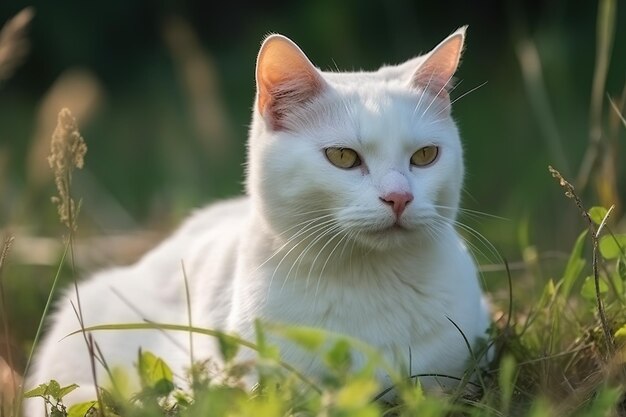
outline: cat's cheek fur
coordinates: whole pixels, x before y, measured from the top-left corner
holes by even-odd
[[[333,138],[355,137],[355,133],[349,129],[338,129],[340,123],[333,120],[318,121],[317,117],[302,124],[297,132],[286,131],[278,132],[268,131],[266,123],[261,117],[257,117],[252,129],[249,157],[250,161],[248,183],[248,188],[253,189],[252,198],[256,207],[264,213],[264,219],[275,233],[281,233],[302,222],[323,216],[328,220],[334,212],[351,204],[351,194],[361,195],[367,188],[367,178],[360,169],[342,169],[330,164],[324,153],[324,148],[334,143]],[[315,110],[315,114],[333,114],[322,106]]]
[[[285,220],[307,220],[305,213],[332,207],[331,199],[335,191],[327,185],[325,179],[330,177],[331,168],[324,158],[321,151],[300,138],[291,138],[291,140],[279,140],[265,146],[260,157],[259,163],[265,166],[272,166],[272,169],[266,169],[260,172],[256,186],[262,192],[263,198],[259,200],[260,207],[265,211],[266,218],[271,221],[275,220],[281,223]],[[283,152],[285,148],[289,149],[288,153]]]

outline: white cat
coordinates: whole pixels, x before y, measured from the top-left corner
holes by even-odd
[[[451,115],[448,87],[459,63],[466,29],[461,27],[429,53],[396,66],[385,66],[375,72],[333,73],[319,71],[293,42],[280,35],[269,36],[262,45],[256,67],[257,92],[249,138],[246,197],[218,203],[196,213],[174,234],[132,266],[103,271],[78,286],[85,325],[141,322],[145,319],[155,322],[189,324],[181,260],[190,284],[193,325],[232,332],[254,341],[254,319],[319,327],[358,338],[379,349],[390,362],[407,367],[411,354],[410,374],[434,373],[462,377],[470,358],[463,336],[472,344],[485,335],[490,318],[480,290],[475,265],[454,228],[464,171],[460,136]],[[54,378],[62,384],[77,383],[82,387],[67,398],[69,403],[95,398],[86,343],[81,335],[66,336],[80,327],[69,299],[75,299],[73,288],[61,298],[44,342],[39,346],[31,386]],[[94,336],[110,366],[133,366],[139,346],[164,358],[179,375],[189,363],[188,334],[149,330],[96,332]],[[321,367],[309,354],[281,341],[282,359],[314,378]],[[216,356],[214,339],[196,336],[195,358]],[[427,388],[450,381],[424,377],[422,384]],[[28,415],[42,415],[41,404],[29,404]],[[106,380],[104,371],[98,367],[98,380]],[[381,370],[381,384],[389,384]],[[356,356],[356,367],[364,360]]]

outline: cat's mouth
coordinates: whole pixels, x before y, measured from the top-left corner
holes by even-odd
[[[376,249],[389,250],[403,245],[410,239],[412,238],[413,234],[411,229],[398,223],[392,223],[394,224],[380,225],[362,230],[358,235],[361,237],[357,239],[363,244],[368,247]]]
[[[384,230],[387,230],[393,232],[406,232],[410,231],[404,226],[396,222],[391,226]]]
[[[386,226],[368,230],[371,235],[385,236],[386,235],[393,234],[408,233],[410,230],[406,227],[396,222],[394,224]]]

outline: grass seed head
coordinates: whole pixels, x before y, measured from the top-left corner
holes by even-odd
[[[57,206],[59,217],[62,223],[66,225],[70,230],[76,230],[76,205],[70,194],[70,189],[73,169],[77,168],[81,169],[84,164],[84,159],[87,149],[85,142],[78,129],[76,121],[69,109],[65,108],[59,112],[57,125],[52,136],[51,147],[51,151],[48,160],[50,166],[53,172],[58,193],[58,196],[54,196],[52,200]]]

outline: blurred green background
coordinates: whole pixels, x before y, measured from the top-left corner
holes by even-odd
[[[49,199],[55,192],[46,159],[57,113],[64,106],[73,111],[88,146],[85,169],[75,175],[73,193],[82,200],[76,251],[77,272],[128,262],[153,245],[193,209],[211,201],[241,193],[246,136],[254,93],[254,64],[259,44],[265,35],[274,31],[291,37],[321,69],[375,69],[383,63],[397,63],[428,50],[461,25],[469,24],[466,51],[452,98],[462,98],[453,106],[466,149],[467,178],[462,206],[504,218],[467,217],[462,220],[485,236],[511,262],[522,260],[529,245],[546,258],[562,259],[585,224],[546,169],[550,163],[575,182],[589,141],[591,92],[596,60],[597,3],[564,1],[387,1],[246,2],[156,1],[4,1],[0,2],[0,25],[29,5],[34,9],[22,63],[0,82],[0,227],[16,239],[3,271],[5,310],[11,324],[10,342],[20,363],[34,333],[59,259],[64,230]],[[619,162],[619,147],[624,148],[624,131],[618,131],[606,94],[619,103],[623,95],[626,70],[626,7],[618,3],[611,59],[602,97],[603,148]],[[589,206],[625,200],[626,170],[614,162],[608,173],[594,168],[581,194]],[[477,240],[474,244],[489,256],[478,258],[487,264],[499,261]],[[502,276],[485,276],[488,286],[498,287]],[[602,184],[608,176],[615,183],[611,190],[603,190]],[[64,271],[65,282],[72,275]]]

